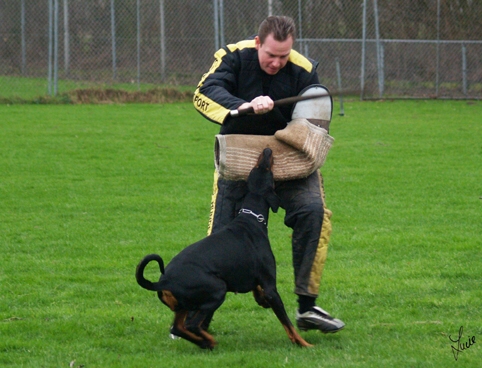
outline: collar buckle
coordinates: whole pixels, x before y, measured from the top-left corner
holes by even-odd
[[[261,223],[261,222],[265,224],[266,224],[264,216],[260,214],[256,214],[252,211],[248,209],[242,208],[241,208],[239,212],[239,214],[244,213],[244,214],[248,214],[253,216],[256,217],[257,221]]]

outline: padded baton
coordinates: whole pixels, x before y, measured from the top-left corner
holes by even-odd
[[[330,96],[331,95],[327,92],[323,93],[309,95],[305,95],[290,97],[274,101],[274,107],[292,104],[300,101],[313,99]],[[230,110],[230,116],[233,117],[245,116],[246,115],[254,112],[254,109],[251,107],[245,109],[239,110]]]

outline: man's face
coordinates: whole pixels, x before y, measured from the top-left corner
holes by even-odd
[[[269,75],[274,75],[287,64],[293,43],[293,39],[290,35],[285,41],[277,41],[274,39],[272,34],[269,34],[262,45],[257,35],[255,38],[256,48],[258,51],[258,57],[261,69]]]

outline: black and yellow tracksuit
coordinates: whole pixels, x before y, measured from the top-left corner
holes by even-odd
[[[209,71],[203,76],[195,92],[193,102],[196,109],[205,117],[213,122],[221,125],[220,134],[236,134],[273,135],[277,130],[285,128],[291,118],[292,106],[276,107],[267,114],[246,116],[234,118],[230,117],[229,112],[259,96],[266,95],[275,100],[298,95],[307,86],[320,83],[316,72],[317,63],[292,50],[287,65],[274,75],[268,75],[260,67],[254,39],[228,45],[215,53],[215,60]],[[312,297],[317,297],[321,277],[326,258],[328,243],[331,231],[330,212],[324,205],[324,196],[321,175],[316,171],[308,177],[298,180],[276,182],[276,191],[281,200],[281,206],[286,211],[285,224],[293,229],[292,246],[296,294]],[[241,202],[247,190],[245,182],[230,181],[220,178],[215,174],[209,232],[215,232],[234,218],[239,210]]]

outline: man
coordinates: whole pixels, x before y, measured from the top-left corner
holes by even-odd
[[[215,53],[215,60],[209,71],[203,76],[195,92],[193,101],[196,109],[205,117],[213,122],[221,125],[220,134],[272,135],[278,130],[285,128],[291,119],[292,106],[274,107],[274,100],[298,95],[305,87],[319,83],[316,68],[318,63],[308,59],[292,49],[295,38],[295,24],[291,18],[282,16],[270,16],[261,23],[258,33],[254,38],[226,46]],[[297,325],[301,330],[318,329],[325,333],[336,332],[344,328],[344,322],[334,318],[315,304],[326,257],[329,237],[331,232],[330,211],[324,207],[324,196],[321,176],[318,170],[306,178],[298,180],[276,182],[276,192],[281,200],[281,206],[286,211],[285,224],[293,230],[292,245],[295,286],[299,307],[296,314]],[[246,183],[242,181],[231,181],[220,178],[215,173],[215,181],[210,222],[208,233],[217,231],[232,220],[240,209],[239,205],[246,192]],[[252,107],[255,115],[232,118],[229,114],[230,110],[247,108]]]

